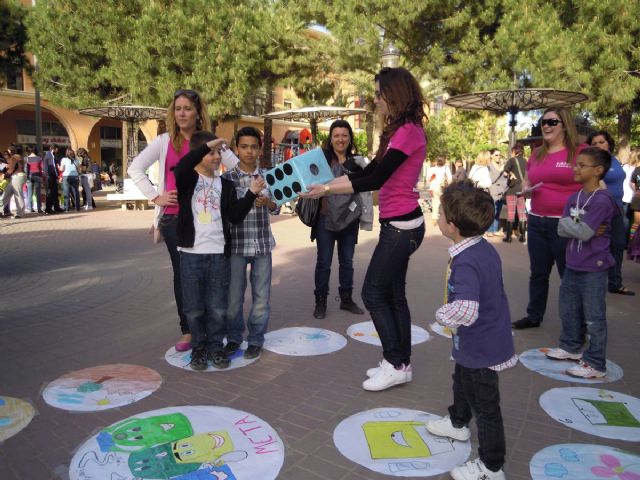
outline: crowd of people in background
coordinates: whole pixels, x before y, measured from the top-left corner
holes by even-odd
[[[3,152],[0,161],[0,216],[18,219],[30,214],[50,214],[73,211],[88,210],[95,208],[94,192],[102,189],[102,173],[99,165],[91,159],[86,148],[79,148],[76,153],[73,149],[54,145],[44,147],[44,154],[40,155],[36,148],[31,146],[21,147],[13,145]],[[15,212],[11,212],[11,200],[15,204]]]

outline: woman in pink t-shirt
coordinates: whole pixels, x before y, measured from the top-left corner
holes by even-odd
[[[545,110],[540,121],[543,139],[543,144],[534,151],[527,164],[527,180],[523,185],[523,191],[531,191],[531,208],[528,214],[527,244],[530,261],[529,300],[526,316],[512,323],[513,329],[522,329],[539,327],[545,314],[548,294],[550,275],[554,262],[561,278],[565,267],[565,253],[567,240],[559,236],[557,232],[558,221],[562,217],[564,206],[571,195],[579,190],[581,185],[574,181],[573,168],[577,154],[587,146],[578,143],[575,125],[568,111],[562,109],[550,108]]]
[[[339,177],[324,185],[313,185],[303,197],[319,198],[325,195],[379,190],[380,221],[381,225],[379,241],[375,249],[366,274],[362,291],[363,301],[372,318],[383,347],[383,359],[378,366],[367,371],[368,380],[364,381],[363,389],[377,391],[412,381],[412,372],[410,363],[411,347],[411,318],[405,293],[406,275],[410,256],[419,248],[425,233],[424,217],[418,202],[419,194],[415,189],[426,154],[426,138],[423,127],[424,114],[424,101],[420,87],[414,77],[405,68],[383,68],[375,78],[375,103],[386,120],[378,151],[373,161],[361,172]]]
[[[176,91],[173,99],[168,108],[166,123],[168,132],[158,136],[135,158],[128,169],[128,173],[142,193],[156,205],[155,210],[154,225],[161,233],[170,256],[173,271],[174,293],[179,316],[182,336],[175,346],[177,351],[184,351],[190,348],[191,339],[186,318],[184,314],[181,289],[179,255],[177,249],[177,230],[178,206],[176,185],[173,171],[177,163],[189,150],[189,141],[193,132],[201,130],[210,130],[211,126],[206,104],[196,90],[181,89]],[[150,180],[146,171],[157,162],[159,166],[157,187]]]

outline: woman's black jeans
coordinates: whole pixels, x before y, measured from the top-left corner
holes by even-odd
[[[178,215],[163,215],[160,220],[158,227],[162,234],[166,246],[170,256],[172,266],[173,274],[174,294],[180,322],[180,326],[182,334],[189,334],[189,329],[187,319],[184,313],[182,294],[182,289],[180,275],[180,256],[177,247],[177,229]]]
[[[362,293],[364,304],[370,314],[383,347],[383,358],[396,367],[410,364],[411,348],[411,318],[405,293],[406,279],[409,258],[421,245],[425,232],[424,224],[412,230],[402,230],[394,227],[388,222],[382,222],[379,240],[374,252],[365,277]]]

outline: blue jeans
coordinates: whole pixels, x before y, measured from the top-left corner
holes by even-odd
[[[611,245],[610,249],[615,261],[614,265],[608,270],[608,289],[611,291],[617,291],[623,287],[622,274],[622,265],[628,237],[627,230],[625,223],[624,209],[620,209],[620,214],[613,217],[611,224]]]
[[[29,176],[27,183],[27,196],[26,203],[25,207],[28,211],[33,209],[32,200],[33,195],[35,192],[36,198],[37,211],[42,211],[42,201],[41,197],[42,183],[42,175],[38,173],[34,173]]]
[[[585,341],[585,331],[590,335],[588,348],[583,353],[582,360],[595,369],[601,371],[606,371],[606,350],[607,338],[606,305],[607,272],[581,272],[567,268],[564,273],[560,290],[559,310],[562,323],[562,332],[560,338],[560,348],[571,353],[579,353]]]
[[[424,224],[412,230],[401,230],[392,226],[387,222],[382,222],[380,232],[379,241],[375,249],[365,276],[362,294],[364,304],[370,314],[383,347],[383,358],[396,367],[410,364],[411,348],[411,318],[405,293],[406,276],[409,258],[421,245],[425,232]]]
[[[180,321],[179,322],[182,334],[189,334],[189,328],[187,319],[184,313],[180,269],[180,256],[177,247],[177,227],[178,215],[163,215],[160,220],[158,226],[161,232],[170,257],[173,273],[173,278],[174,296]]]
[[[453,378],[453,387],[454,403],[448,409],[452,425],[457,428],[467,426],[475,413],[478,432],[479,449],[479,456],[481,460],[489,470],[496,471],[500,470],[504,464],[506,449],[503,422],[500,406],[499,383],[498,373],[488,368],[467,368],[456,363]]]
[[[317,260],[315,270],[315,289],[314,293],[317,295],[328,295],[329,291],[329,283],[335,243],[337,242],[338,246],[339,274],[339,292],[351,291],[353,288],[353,259],[358,236],[359,222],[356,221],[344,229],[338,232],[330,231],[325,228],[325,216],[320,214],[316,227]]]
[[[180,269],[184,310],[192,337],[191,345],[194,350],[205,348],[210,352],[215,352],[221,350],[226,332],[225,322],[230,276],[230,270],[229,261],[221,254],[194,254],[180,251]]]
[[[270,293],[272,273],[272,257],[271,253],[264,255],[249,256],[235,255],[230,256],[230,273],[229,300],[226,315],[227,338],[228,342],[242,343],[244,328],[243,309],[244,299],[247,283],[247,266],[251,264],[250,278],[252,297],[252,304],[247,323],[249,345],[262,346],[270,317]]]
[[[80,210],[79,181],[79,177],[76,175],[70,175],[68,176],[63,176],[63,184],[64,206],[64,210],[67,211],[69,210],[69,195],[72,194],[73,196],[75,210]]]
[[[561,278],[565,268],[565,254],[567,239],[558,236],[557,227],[559,219],[550,217],[542,217],[530,214],[528,218],[527,245],[530,262],[529,297],[529,303],[527,307],[527,315],[533,322],[542,322],[546,310],[549,286],[549,278],[554,262]]]
[[[495,233],[498,232],[499,228],[499,224],[500,214],[503,206],[505,202],[504,199],[500,199],[495,201],[495,211],[494,220],[491,225],[487,231],[491,233]]]

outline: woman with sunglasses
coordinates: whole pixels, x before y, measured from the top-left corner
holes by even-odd
[[[418,200],[420,195],[414,189],[419,177],[426,154],[426,137],[423,129],[424,111],[424,101],[420,87],[414,77],[405,68],[383,68],[375,78],[375,104],[385,120],[379,148],[373,161],[362,171],[339,177],[324,185],[314,185],[301,197],[318,198],[327,195],[379,190],[380,228],[379,241],[374,251],[365,277],[362,294],[365,306],[370,313],[383,347],[383,358],[378,367],[367,370],[368,380],[364,381],[363,388],[370,391],[380,391],[412,380],[412,371],[410,363],[411,347],[411,318],[405,293],[406,276],[410,256],[419,248],[425,233],[424,218]]]
[[[128,174],[143,194],[155,204],[154,226],[161,233],[170,256],[173,272],[174,294],[179,317],[182,336],[174,347],[179,351],[187,351],[191,346],[191,336],[184,313],[181,289],[179,256],[177,248],[177,233],[178,207],[176,183],[174,169],[181,158],[189,152],[189,140],[194,132],[203,130],[210,131],[211,127],[206,104],[196,90],[181,89],[176,91],[168,109],[166,123],[168,132],[158,136],[135,158],[128,170]],[[157,186],[151,182],[146,172],[154,163],[158,163],[158,175]],[[229,152],[222,160],[226,168],[232,168],[238,160]]]
[[[530,261],[529,300],[526,316],[512,324],[514,329],[523,329],[540,327],[546,310],[550,275],[554,263],[561,278],[565,267],[566,239],[559,236],[557,232],[558,221],[562,216],[564,207],[570,196],[581,188],[581,184],[575,182],[573,171],[576,157],[587,145],[579,144],[575,124],[568,111],[556,108],[548,108],[544,112],[540,122],[543,140],[542,145],[534,150],[527,164],[527,179],[523,184],[523,191],[531,194],[531,207],[528,217],[527,244]]]

